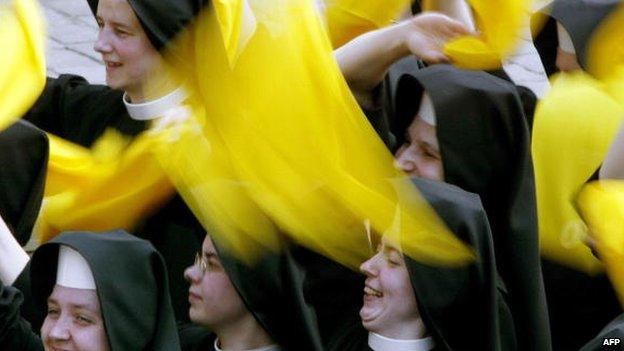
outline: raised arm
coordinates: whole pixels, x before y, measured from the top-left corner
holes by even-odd
[[[439,13],[424,13],[410,19],[385,28],[370,32],[360,36],[334,51],[335,56],[342,72],[359,103],[365,107],[372,103],[372,91],[383,79],[391,65],[398,60],[411,54],[428,63],[436,63],[449,61],[442,51],[445,43],[459,36],[472,33],[467,27],[459,22]]]

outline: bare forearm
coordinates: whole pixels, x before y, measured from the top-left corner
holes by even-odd
[[[408,22],[402,22],[392,26],[362,35],[334,51],[335,56],[342,72],[351,88],[355,92],[369,92],[382,81],[390,66],[396,61],[410,53],[405,41],[405,36],[407,29]]]

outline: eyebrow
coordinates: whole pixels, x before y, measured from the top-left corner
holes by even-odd
[[[125,29],[132,29],[132,27],[130,25],[114,21],[110,21],[111,24],[117,27],[122,27]],[[99,22],[105,22],[103,18],[99,16],[96,16],[96,20]]]
[[[72,303],[70,304],[69,304],[71,308],[76,309],[82,309],[87,310],[92,312],[96,312],[92,307],[87,304],[76,304]],[[58,301],[53,298],[48,298],[47,300],[48,304],[50,304],[59,305]]]

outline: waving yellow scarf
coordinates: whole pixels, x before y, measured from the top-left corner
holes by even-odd
[[[444,52],[456,66],[467,69],[484,70],[493,70],[501,67],[504,59],[510,55],[519,43],[523,26],[528,24],[532,0],[467,0],[473,11],[479,36],[467,36],[459,38],[446,44]]]
[[[32,0],[13,0],[0,2],[0,46],[3,52],[0,58],[0,131],[4,129],[22,116],[35,101],[43,89],[45,82],[45,72],[46,68],[44,50],[44,25],[40,10],[36,2]]]
[[[607,273],[615,289],[621,304],[624,305],[624,182],[613,180],[603,180],[598,182],[593,182],[584,187],[577,199],[579,209],[588,225],[595,243],[596,249],[606,268]]]
[[[580,189],[598,168],[603,161],[624,117],[624,109],[605,90],[605,85],[582,71],[571,74],[561,74],[553,81],[551,90],[538,105],[534,118],[532,151],[535,170],[538,216],[542,255],[587,273],[594,273],[602,269],[602,265],[584,244],[582,239],[587,235],[587,227],[574,206],[574,202]]]
[[[328,31],[333,47],[337,48],[358,36],[372,30],[383,28],[399,18],[401,14],[409,9],[410,0],[325,0],[325,18]]]
[[[180,70],[197,100],[193,107],[194,115],[187,123],[164,130],[159,158],[177,189],[208,231],[236,253],[248,257],[248,243],[261,243],[264,247],[277,248],[277,232],[284,232],[296,241],[351,267],[356,267],[370,255],[364,222],[368,223],[380,234],[392,225],[399,198],[390,179],[402,175],[393,168],[393,158],[364,117],[334,61],[331,46],[312,3],[306,0],[275,0],[267,1],[215,0],[214,11],[205,11],[192,28],[174,47],[189,49],[189,66]],[[402,246],[408,254],[422,261],[439,264],[461,264],[473,258],[472,252],[450,233],[413,186],[407,186],[400,194],[410,200],[409,205],[401,203],[402,234],[411,240]],[[244,25],[253,28],[244,40],[230,40],[232,33],[242,32],[230,27]],[[247,15],[239,14],[246,6],[251,10]]]
[[[171,197],[175,192],[166,175],[152,152],[157,142],[155,138],[146,131],[130,142],[114,130],[109,130],[96,142],[92,149],[85,148],[49,134],[50,150],[46,187],[42,209],[35,230],[40,242],[45,242],[62,231],[73,230],[104,231],[116,229],[123,229],[132,232],[140,221],[155,210]]]

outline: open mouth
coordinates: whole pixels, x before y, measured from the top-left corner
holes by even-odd
[[[383,293],[379,291],[368,286],[365,286],[364,290],[364,294],[367,296],[371,296],[381,298],[379,297],[383,297]]]

